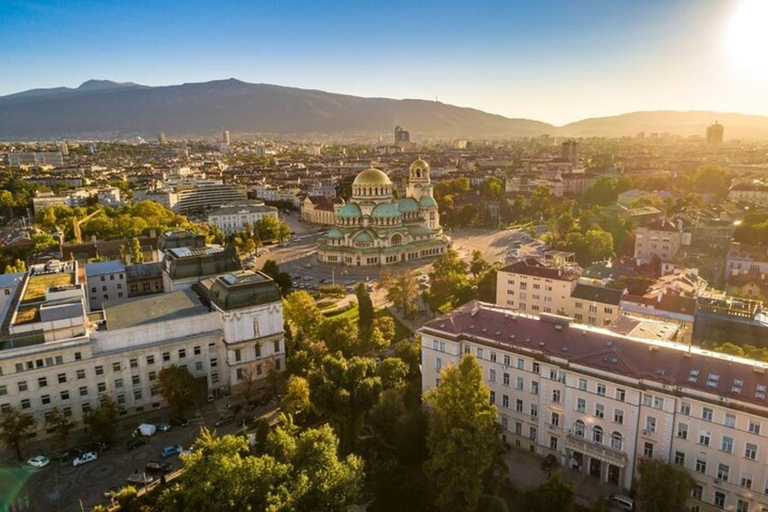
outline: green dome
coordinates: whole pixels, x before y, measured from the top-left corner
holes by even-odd
[[[329,238],[338,239],[343,238],[343,234],[339,229],[333,228],[327,232],[326,237]]]
[[[392,183],[386,174],[380,170],[372,167],[365,170],[358,174],[353,183],[353,186],[374,186],[391,185]]]
[[[373,241],[373,239],[369,233],[365,231],[364,231],[360,233],[354,238],[355,243],[356,242],[369,243]]]
[[[358,206],[352,203],[348,203],[343,206],[339,209],[338,216],[345,218],[354,218],[362,216],[361,212]]]
[[[404,198],[400,199],[398,203],[398,207],[399,211],[404,213],[407,212],[414,212],[418,211],[418,203],[413,198],[407,197],[409,198]]]
[[[371,216],[379,218],[388,218],[399,217],[400,213],[398,209],[394,204],[388,203],[383,203],[376,206],[373,210]]]
[[[424,196],[426,197],[422,197],[419,203],[420,208],[426,208],[437,207],[437,204],[435,200],[430,196]]]

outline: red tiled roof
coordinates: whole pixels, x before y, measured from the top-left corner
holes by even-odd
[[[603,330],[580,324],[559,325],[555,322],[522,315],[510,309],[476,301],[472,301],[446,315],[441,316],[424,324],[420,332],[441,336],[451,339],[471,341],[516,352],[536,352],[555,360],[559,359],[602,371],[675,387],[681,393],[691,390],[712,394],[712,400],[723,398],[768,407],[768,366],[759,363],[693,348],[685,351],[684,346],[629,338]],[[767,410],[759,413],[768,416]]]

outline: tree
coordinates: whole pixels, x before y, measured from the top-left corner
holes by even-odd
[[[161,369],[158,375],[158,391],[163,398],[174,408],[177,415],[183,416],[186,409],[193,405],[195,400],[195,391],[196,387],[194,378],[188,369],[175,365]]]
[[[391,444],[395,439],[400,421],[406,410],[401,392],[391,389],[387,389],[381,393],[378,400],[371,410],[369,416],[369,420],[372,426],[383,436],[384,440]]]
[[[310,391],[309,384],[305,378],[293,375],[288,378],[286,385],[285,392],[281,400],[281,410],[287,414],[295,415],[297,413],[308,409],[310,405]]]
[[[355,288],[359,311],[358,322],[358,327],[360,335],[364,337],[367,337],[371,330],[374,318],[374,309],[373,304],[365,283],[359,282]]]
[[[283,312],[284,318],[297,336],[302,336],[307,337],[312,336],[317,328],[323,320],[323,315],[310,294],[305,291],[295,291],[283,299]]]
[[[100,396],[100,404],[98,408],[87,411],[84,417],[84,422],[90,430],[93,436],[100,442],[109,443],[114,436],[119,418],[119,414],[120,410],[115,401],[106,395]]]
[[[315,336],[318,341],[322,341],[327,347],[330,352],[334,352],[341,351],[347,358],[360,352],[359,333],[356,325],[346,318],[342,317],[333,317],[325,320],[317,327]]]
[[[365,415],[375,402],[381,387],[381,379],[376,373],[376,366],[373,359],[360,357],[345,359],[341,353],[324,356],[319,368],[310,372],[308,378],[310,386],[310,401],[317,410],[330,416],[330,422],[338,436],[343,453],[350,453],[355,446]]]
[[[404,313],[408,318],[412,317],[415,310],[415,301],[418,295],[418,284],[412,271],[408,270],[398,274],[391,274],[387,271],[382,272],[379,286],[387,291],[387,300],[393,302],[396,308]]]
[[[204,510],[212,512],[224,512],[232,510],[251,510],[308,512],[313,511],[329,512],[344,511],[359,494],[363,477],[363,461],[354,454],[340,459],[337,454],[338,441],[328,425],[299,433],[288,420],[287,425],[279,427],[267,436],[264,453],[259,456],[250,455],[246,438],[229,435],[217,437],[205,428],[195,442],[196,450],[184,458],[184,478],[163,493],[159,501],[159,509],[165,512],[178,512],[192,510]]]
[[[131,239],[131,255],[133,264],[142,264],[144,261],[144,256],[139,239],[135,237]]]
[[[472,258],[469,267],[469,269],[473,276],[476,278],[490,268],[490,264],[486,261],[481,251],[475,250],[472,254]]]
[[[11,264],[7,265],[4,272],[5,274],[26,272],[26,263],[20,259],[16,259],[12,265]]]
[[[483,381],[481,368],[473,356],[469,355],[462,358],[458,366],[450,365],[441,371],[439,385],[426,394],[425,400],[432,407],[427,438],[429,458],[425,467],[433,480],[437,491],[437,505],[441,510],[460,511],[476,510],[482,493],[484,476],[491,470],[499,445],[499,428],[496,422],[497,408],[490,403],[490,391]]]
[[[654,512],[682,512],[688,509],[687,503],[693,484],[691,477],[682,465],[671,465],[657,459],[649,459],[645,458],[640,460],[639,467],[640,479],[638,491],[638,498],[643,505],[643,510]]]
[[[458,254],[454,249],[450,249],[433,263],[432,268],[429,274],[431,282],[430,290],[427,296],[431,308],[435,311],[446,312],[467,301],[472,298],[472,289],[467,275],[468,267],[467,263],[460,259]]]
[[[6,190],[0,190],[0,208],[8,208],[8,218],[11,219],[13,218],[13,208],[16,204],[13,195],[10,191]]]
[[[280,271],[278,264],[273,260],[266,260],[261,271],[273,279],[280,290],[282,296],[286,296],[290,291],[292,287],[292,280],[289,273]]]
[[[377,368],[377,372],[381,380],[382,389],[389,389],[397,391],[402,391],[406,385],[406,377],[408,376],[409,368],[407,364],[401,359],[394,357],[390,357],[383,360]]]
[[[551,475],[546,483],[526,493],[526,504],[531,512],[561,512],[569,509],[574,497],[573,491],[570,485],[562,481],[560,473],[561,472],[557,471]]]
[[[46,427],[53,430],[56,436],[57,445],[61,448],[65,447],[67,443],[67,439],[74,425],[59,407],[54,407],[48,414],[46,418]]]
[[[5,412],[0,415],[0,438],[8,448],[15,450],[19,462],[22,462],[22,456],[21,449],[28,436],[34,428],[35,420],[31,415],[23,413],[18,409],[14,407],[9,407]]]
[[[381,334],[387,345],[388,345],[393,341],[396,334],[396,327],[394,319],[387,314],[376,318],[373,322],[373,329],[377,329]]]

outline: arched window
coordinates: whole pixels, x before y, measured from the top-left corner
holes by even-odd
[[[621,450],[622,449],[623,441],[622,435],[618,432],[614,432],[611,437],[611,447],[617,450]]]
[[[602,444],[603,440],[603,430],[600,426],[595,426],[593,430],[593,442]]]
[[[574,428],[574,435],[578,436],[579,437],[584,437],[585,433],[585,425],[583,421],[578,419],[575,423]]]

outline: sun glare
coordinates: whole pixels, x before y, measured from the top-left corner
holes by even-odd
[[[726,37],[726,46],[728,57],[733,65],[746,74],[753,77],[768,78],[768,0],[742,0],[735,10],[727,28]]]

